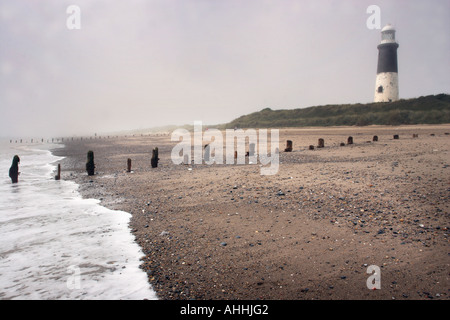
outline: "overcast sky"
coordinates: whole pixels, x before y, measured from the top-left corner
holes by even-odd
[[[446,0],[275,0],[69,0],[0,0],[0,136],[56,136],[99,133],[172,124],[192,124],[196,119],[208,124],[226,123],[239,116],[266,108],[279,109],[300,108],[322,104],[365,103],[373,101],[380,30],[367,28],[366,21],[372,15],[365,12],[370,5],[377,5],[381,10],[381,27],[390,22],[397,28],[400,98],[450,92],[450,1]],[[69,4],[80,7],[80,29],[69,29],[66,22],[71,15],[65,12]]]

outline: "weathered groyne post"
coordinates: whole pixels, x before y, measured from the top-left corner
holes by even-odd
[[[94,154],[94,152],[92,151],[88,151],[87,155],[87,159],[86,168],[88,175],[91,176],[95,174]]]
[[[353,144],[353,137],[351,136],[349,136],[347,140],[347,143],[348,145]]]
[[[293,142],[291,140],[287,140],[286,143],[286,147],[284,151],[287,152],[292,152],[293,148]]]
[[[205,163],[208,162],[209,162],[210,158],[210,148],[209,144],[206,144],[204,147],[204,159]]]
[[[183,160],[183,164],[186,165],[190,164],[189,163],[189,156],[188,154],[184,154]]]
[[[250,143],[249,146],[249,156],[254,156],[255,154],[255,143]]]
[[[132,161],[129,157],[127,160],[127,172],[131,172]]]
[[[55,180],[60,180],[61,174],[61,164],[58,164],[57,175],[55,175]]]
[[[159,148],[155,147],[152,152],[151,164],[152,168],[156,168],[158,165],[159,158],[158,157],[158,149]]]
[[[15,155],[13,158],[12,164],[9,170],[9,176],[11,179],[13,184],[18,182],[19,171],[18,164],[20,163],[20,159],[18,155]]]
[[[322,138],[321,137],[318,141],[318,146],[316,147],[320,148],[324,148],[324,139]]]
[[[374,138],[372,140],[373,142],[377,142],[378,140],[378,136],[376,135],[372,137]]]

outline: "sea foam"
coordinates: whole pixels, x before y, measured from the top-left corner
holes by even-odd
[[[149,284],[145,272],[139,268],[142,252],[129,229],[130,214],[122,211],[114,211],[101,206],[96,199],[83,199],[77,190],[78,186],[73,181],[54,180],[55,162],[62,159],[51,154],[50,149],[56,145],[23,145],[3,143],[0,146],[0,299],[92,299],[105,300],[128,299],[156,299],[156,295]],[[13,185],[7,176],[14,154],[18,154],[21,160],[19,166],[19,183]]]

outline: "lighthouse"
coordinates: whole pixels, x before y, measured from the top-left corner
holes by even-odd
[[[378,46],[378,61],[374,101],[377,102],[389,102],[399,100],[398,75],[397,50],[399,46],[395,39],[395,28],[388,24],[381,31],[381,42]]]

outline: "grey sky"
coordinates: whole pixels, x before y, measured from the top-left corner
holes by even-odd
[[[366,27],[368,5],[376,4],[381,8],[381,26],[391,22],[397,29],[400,97],[405,98],[449,92],[450,84],[450,0],[392,0],[388,1],[344,0],[238,0],[126,0],[0,0],[0,136],[49,136],[99,133],[172,124],[192,124],[197,119],[206,124],[216,124],[230,121],[238,116],[270,107],[274,109],[299,108],[323,104],[371,102],[373,97],[380,30],[371,30]],[[81,30],[70,30],[66,27],[67,7],[73,4],[81,8]]]

